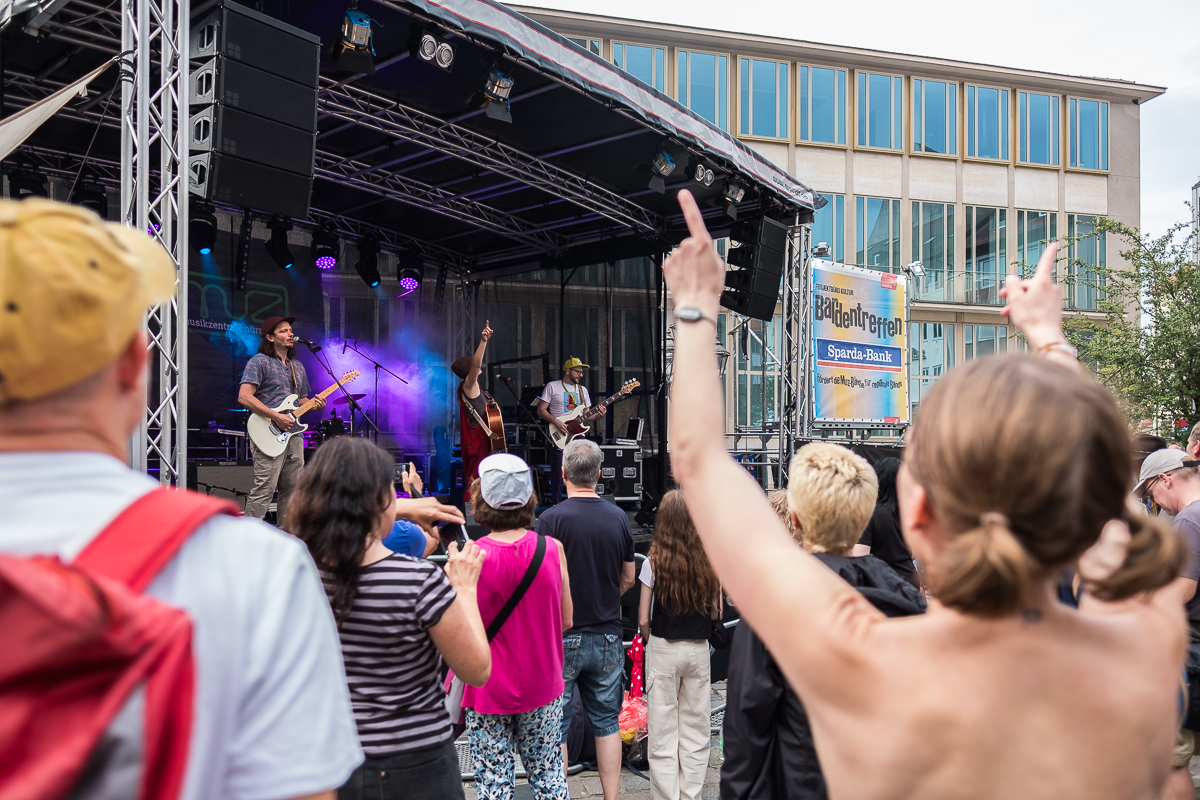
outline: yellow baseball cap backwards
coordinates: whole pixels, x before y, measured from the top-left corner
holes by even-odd
[[[577,367],[590,368],[590,365],[585,364],[578,357],[573,357],[565,361],[563,367],[564,371],[570,370]]]
[[[112,363],[129,344],[141,324],[146,310],[174,296],[176,268],[167,251],[146,233],[118,224],[105,222],[88,209],[33,197],[22,201],[0,200],[0,401],[38,398],[88,378]]]

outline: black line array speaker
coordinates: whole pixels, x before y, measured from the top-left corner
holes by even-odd
[[[738,247],[730,249],[727,256],[728,263],[737,268],[726,273],[726,290],[721,297],[721,305],[743,315],[768,321],[774,316],[787,252],[787,226],[766,217],[756,219],[739,222],[732,227],[730,238],[740,243]]]
[[[203,198],[267,213],[302,218],[308,215],[314,169],[320,38],[233,2],[223,2],[191,27],[190,58],[204,62],[194,69],[190,82],[189,189]]]

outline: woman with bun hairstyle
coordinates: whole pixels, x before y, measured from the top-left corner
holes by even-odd
[[[730,597],[769,649],[807,709],[830,796],[870,800],[886,798],[1087,798],[1095,800],[1155,797],[1168,774],[1178,721],[1178,683],[1188,637],[1177,596],[1159,591],[1177,576],[1185,553],[1170,528],[1126,506],[1133,452],[1124,416],[1110,396],[1078,366],[1061,330],[1061,290],[1051,278],[1058,246],[1051,244],[1031,280],[1007,277],[1005,311],[1025,335],[1031,352],[975,360],[942,376],[921,404],[898,477],[901,524],[907,544],[924,566],[933,601],[926,615],[889,620],[858,592],[792,543],[754,481],[725,453],[723,408],[712,335],[725,273],[690,193],[678,193],[691,234],[663,265],[678,320],[674,356],[673,395],[689,402],[671,404],[672,465],[711,563]],[[1132,529],[1124,561],[1109,577],[1089,584],[1087,600],[1079,611],[1060,604],[1053,591],[1056,578],[1096,542],[1104,526],[1118,518]]]

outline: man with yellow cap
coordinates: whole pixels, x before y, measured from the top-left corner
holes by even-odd
[[[138,230],[104,222],[89,210],[39,199],[0,202],[0,510],[0,552],[7,557],[54,556],[71,563],[116,518],[159,488],[159,483],[128,468],[128,445],[146,410],[148,349],[143,320],[148,308],[172,299],[177,278],[174,262],[158,243]],[[179,797],[186,800],[226,797],[286,798],[317,797],[329,799],[362,760],[334,622],[315,567],[302,542],[259,521],[220,514],[200,524],[149,583],[144,595],[185,612],[191,623],[195,678],[190,742]]]
[[[563,434],[567,434],[567,427],[559,418],[578,408],[586,408],[591,406],[590,396],[586,387],[582,385],[582,379],[589,366],[576,357],[570,357],[563,363],[563,375],[561,379],[546,384],[537,402],[537,415]],[[562,450],[551,446],[551,504],[558,504],[563,491],[562,464]],[[600,407],[600,414],[605,415],[606,407]]]

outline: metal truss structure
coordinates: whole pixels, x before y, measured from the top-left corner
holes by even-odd
[[[574,203],[583,212],[604,217],[620,226],[647,233],[657,233],[664,223],[657,215],[617,194],[536,156],[527,154],[463,127],[361,89],[323,78],[318,98],[318,111],[324,115],[341,119],[424,147],[429,152],[441,153],[475,165],[484,170],[483,174],[495,174],[506,179],[506,184],[494,188],[499,191],[509,182],[533,187]],[[356,169],[341,171],[344,176],[356,178],[381,173],[390,174],[382,166],[362,165]],[[446,191],[450,199],[428,205],[431,210],[440,210],[459,198]]]
[[[447,346],[448,357],[452,361],[460,355],[473,354],[477,341],[477,332],[475,322],[476,299],[479,282],[463,280],[453,287],[452,315],[448,331],[449,335]],[[451,439],[460,432],[457,430],[459,418],[457,412],[451,415]]]
[[[187,299],[188,199],[187,172],[189,0],[120,0],[122,71],[120,89],[121,161],[120,165],[121,221],[154,235],[170,255],[178,272],[174,298],[148,312],[145,326],[149,341],[151,386],[145,416],[131,443],[133,468],[148,472],[157,469],[161,483],[182,486],[186,483],[187,451]]]
[[[778,451],[781,487],[788,483],[788,471],[797,436],[808,437],[807,367],[808,357],[809,270],[811,235],[811,226],[795,224],[790,230],[788,254],[782,283],[783,305],[782,345],[780,362],[781,400]]]

